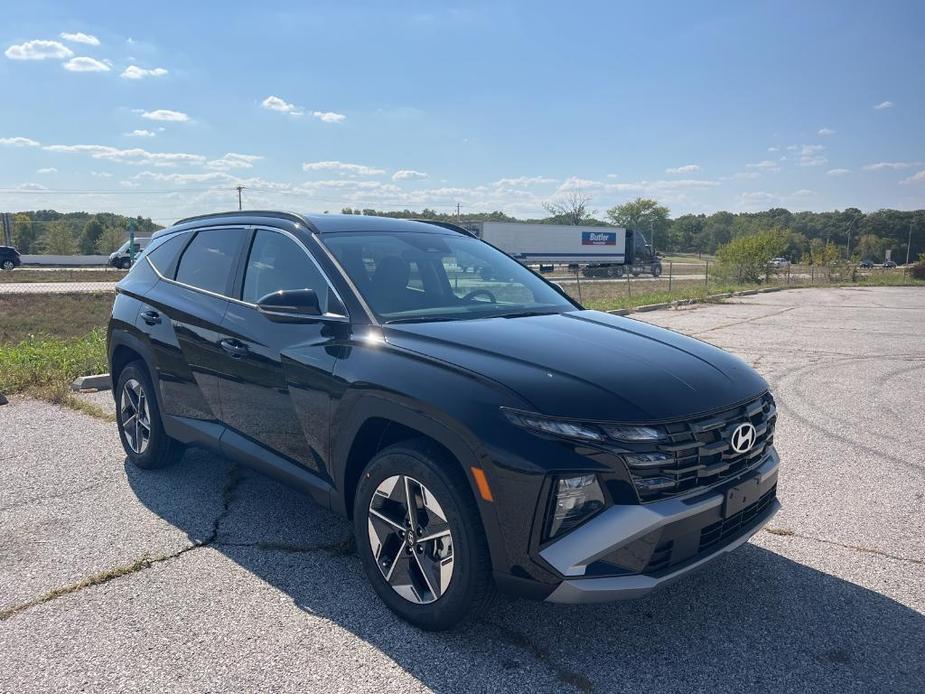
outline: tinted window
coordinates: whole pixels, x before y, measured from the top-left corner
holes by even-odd
[[[392,233],[383,231],[376,233],[328,233],[322,237],[375,312],[386,320],[464,319],[528,313],[549,313],[573,310],[574,306],[550,286],[513,259],[479,240],[458,234],[402,232]]]
[[[313,289],[318,297],[321,311],[326,313],[328,301],[328,285],[323,276],[302,246],[283,234],[259,229],[255,235],[249,255],[244,280],[242,299],[247,302],[256,303],[266,295],[280,290],[297,289]]]
[[[242,230],[221,229],[215,230],[200,231],[185,250],[179,264],[176,281],[219,294],[225,294],[232,274],[236,254],[241,238]]]
[[[173,236],[161,243],[145,255],[148,259],[163,276],[172,277],[176,259],[188,238],[188,234],[180,233]]]

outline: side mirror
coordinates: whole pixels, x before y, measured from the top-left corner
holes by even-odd
[[[280,290],[266,295],[257,302],[258,310],[272,320],[279,322],[297,322],[314,318],[321,315],[320,305],[315,291],[311,289],[292,289],[290,290]]]

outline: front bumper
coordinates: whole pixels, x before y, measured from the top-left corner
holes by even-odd
[[[565,578],[545,600],[553,602],[573,603],[606,601],[640,597],[697,569],[743,544],[769,521],[781,506],[775,496],[779,459],[772,448],[759,466],[734,482],[692,497],[673,499],[632,506],[613,506],[559,540],[540,550],[541,558]],[[754,483],[759,499],[736,515],[726,516],[726,491],[744,481]],[[684,558],[676,563],[663,562],[660,569],[649,571],[654,565],[651,558],[660,551]],[[604,567],[611,567],[618,572],[622,570],[607,561],[615,558],[624,565],[623,575],[595,576]],[[722,530],[725,522],[736,523],[730,531]]]

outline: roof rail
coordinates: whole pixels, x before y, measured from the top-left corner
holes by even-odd
[[[209,219],[217,219],[233,217],[251,216],[277,218],[290,220],[306,226],[310,229],[313,229],[312,225],[301,215],[294,213],[281,211],[263,210],[244,210],[239,211],[234,211],[214,213],[192,216],[178,220],[171,226],[176,226],[198,220]]]

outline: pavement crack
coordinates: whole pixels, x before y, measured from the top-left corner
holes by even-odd
[[[779,315],[796,309],[798,306],[790,306],[781,310],[733,322],[722,324],[691,334],[693,336],[697,336],[714,331],[726,328],[761,320]]]
[[[925,560],[900,556],[883,551],[878,549],[821,538],[814,537],[796,532],[788,528],[766,527],[764,531],[777,536],[784,537],[792,537],[826,544],[863,553],[875,555],[894,560],[912,563],[918,565],[925,565]]]
[[[592,681],[582,673],[570,670],[554,662],[546,649],[536,643],[525,634],[521,632],[491,621],[480,620],[481,623],[497,630],[503,641],[527,651],[530,655],[543,664],[556,676],[560,683],[571,686],[582,692],[592,692],[594,688]]]
[[[265,542],[260,541],[254,542],[216,542],[212,545],[219,548],[253,548],[265,551],[274,551],[293,554],[324,552],[337,556],[347,556],[355,552],[355,545],[353,535],[331,542],[302,545],[287,543]]]

